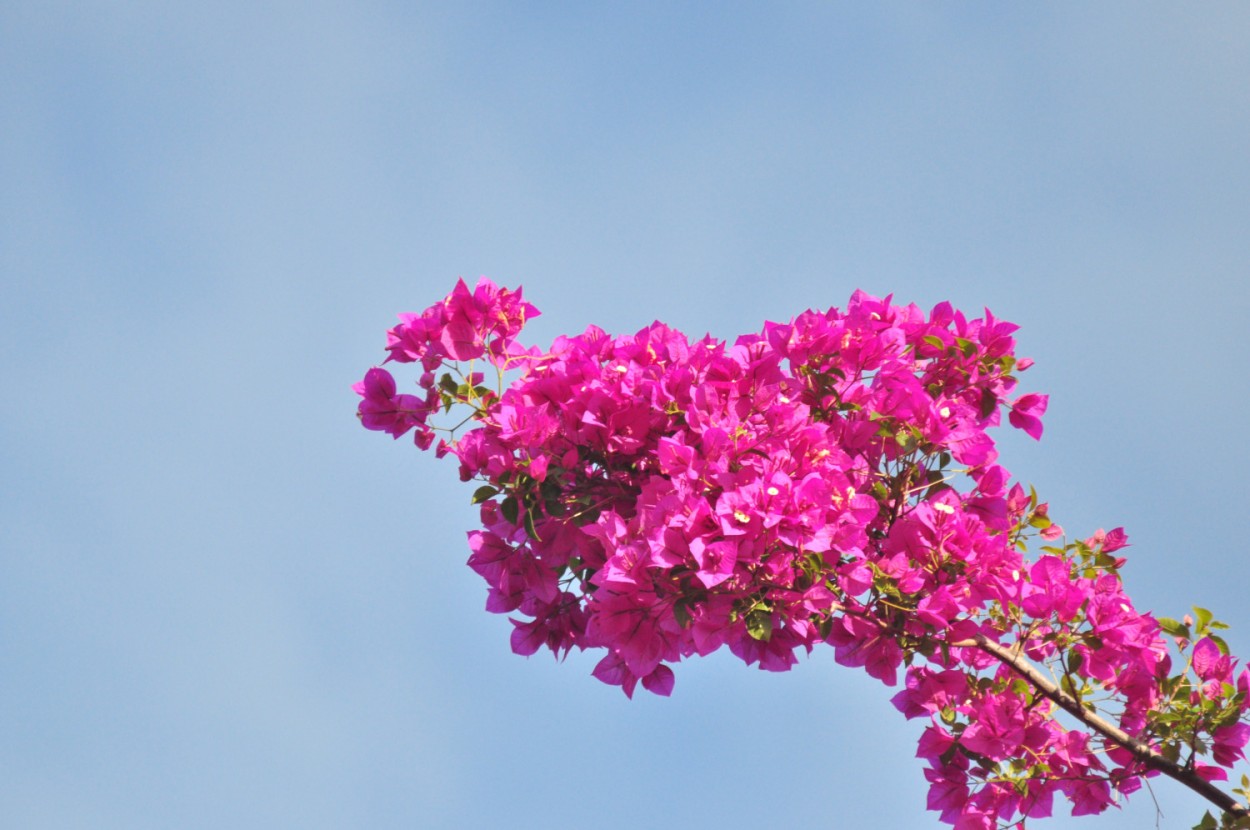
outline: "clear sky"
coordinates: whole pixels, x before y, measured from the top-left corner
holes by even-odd
[[[1125,579],[1139,606],[1176,617],[1198,602],[1233,624],[1233,649],[1250,657],[1246,537],[1250,326],[1250,7],[1242,3],[523,4],[70,2],[9,0],[0,4],[0,652],[0,826],[16,828],[741,828],[936,827],[913,748],[920,729],[889,706],[890,690],[818,651],[785,676],[756,672],[723,654],[679,665],[674,697],[628,699],[588,675],[595,658],[513,657],[505,618],[484,613],[485,585],[463,565],[475,513],[453,467],[357,426],[350,385],[382,357],[383,333],[398,312],[421,310],[464,276],[520,285],[545,314],[530,330],[537,342],[593,324],[631,332],[657,318],[693,334],[730,338],[809,308],[843,304],[856,287],[927,307],[943,299],[1021,323],[1020,352],[1037,360],[1025,387],[1052,394],[1043,443],[1009,437],[1002,461],[1052,503],[1052,514],[1076,536],[1124,524],[1133,543]],[[1038,822],[1039,827],[1153,828],[1155,805],[1143,791],[1122,814]],[[1204,807],[1167,780],[1154,785],[1165,830],[1191,827]]]

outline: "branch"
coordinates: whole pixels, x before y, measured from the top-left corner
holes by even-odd
[[[1202,796],[1225,812],[1238,817],[1250,816],[1250,808],[1236,800],[1190,770],[1169,759],[1081,704],[1079,700],[1065,692],[1016,650],[1002,645],[978,633],[971,639],[949,644],[953,647],[973,647],[994,656],[1028,681],[1045,697],[1059,706],[1086,726],[1129,751],[1148,768],[1159,772],[1177,781]]]

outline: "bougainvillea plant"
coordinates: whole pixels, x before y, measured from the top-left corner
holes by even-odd
[[[420,364],[415,394],[400,393],[390,372],[372,367],[356,388],[362,424],[458,460],[461,480],[475,483],[482,528],[468,533],[469,566],[488,583],[487,610],[513,615],[513,651],[602,649],[594,676],[632,696],[637,687],[668,696],[678,661],[725,647],[749,665],[781,672],[796,664],[796,652],[827,643],[838,663],[860,668],[898,691],[892,702],[905,717],[924,720],[917,755],[927,763],[928,807],[960,830],[1025,826],[1026,819],[1050,816],[1057,793],[1070,801],[1072,815],[1099,813],[1162,773],[1193,789],[1217,807],[1197,827],[1250,828],[1250,781],[1228,792],[1220,787],[1250,738],[1250,670],[1238,670],[1210,612],[1200,608],[1180,621],[1139,612],[1121,587],[1123,529],[1070,538],[1039,499],[999,465],[992,431],[1003,420],[1039,439],[1048,396],[1017,392],[1017,376],[1033,362],[1015,355],[1014,326],[989,314],[972,319],[943,302],[927,313],[857,291],[843,310],[810,311],[732,342],[690,338],[658,322],[632,335],[612,336],[593,326],[542,349],[518,341],[525,322],[539,313],[522,295],[483,278],[472,291],[461,280],[446,298],[419,314],[404,314],[387,335],[387,362]]]

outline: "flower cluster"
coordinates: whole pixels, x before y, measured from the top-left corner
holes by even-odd
[[[401,324],[388,331],[387,339],[388,362],[420,362],[424,370],[418,385],[425,394],[418,396],[398,393],[393,377],[386,370],[372,369],[353,389],[364,398],[357,410],[363,424],[367,429],[383,431],[397,438],[414,429],[418,448],[429,449],[436,434],[428,419],[438,412],[445,399],[434,385],[434,371],[448,361],[471,361],[484,357],[495,366],[502,366],[515,350],[515,338],[527,320],[541,314],[536,308],[523,300],[521,293],[498,288],[488,280],[482,280],[472,293],[461,280],[449,296],[421,314],[401,314]],[[481,375],[472,379],[480,383]]]
[[[1117,552],[1128,544],[1121,528],[1070,543],[1034,493],[1011,481],[989,434],[1006,411],[1009,424],[1040,439],[1047,396],[1016,393],[1017,375],[1032,363],[1014,354],[1014,326],[991,315],[970,319],[944,302],[928,312],[857,292],[844,310],[810,311],[729,343],[708,337],[696,342],[658,322],[632,335],[614,337],[593,326],[542,349],[519,346],[520,329],[538,310],[483,278],[472,293],[462,281],[445,300],[419,315],[407,314],[387,336],[388,360],[422,364],[417,395],[399,394],[390,372],[374,367],[357,386],[362,424],[430,449],[439,429],[430,419],[459,407],[469,414],[437,444],[436,453],[458,458],[462,481],[476,481],[482,528],[469,534],[470,565],[488,584],[487,610],[513,614],[513,651],[603,649],[594,676],[632,695],[637,685],[667,696],[677,661],[726,647],[744,661],[775,672],[790,669],[798,652],[827,642],[839,664],[861,667],[889,686],[906,674],[894,704],[906,717],[927,719],[917,755],[928,763],[929,806],[961,830],[1049,815],[1056,792],[1070,799],[1074,815],[1100,812],[1157,772],[1207,787],[1244,754],[1250,673],[1239,673],[1208,611],[1180,622],[1138,612],[1122,590]],[[495,367],[499,386],[486,387],[478,360]],[[1175,674],[1165,635],[1172,637],[1182,666]],[[1034,540],[1042,543],[1038,559],[1025,559]]]

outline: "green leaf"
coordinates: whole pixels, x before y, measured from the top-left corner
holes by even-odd
[[[533,510],[527,507],[524,513],[524,525],[526,532],[530,538],[536,541],[542,541],[536,530]]]
[[[1157,621],[1161,629],[1170,636],[1190,639],[1190,634],[1189,627],[1174,619],[1165,617],[1159,617]]]
[[[945,345],[941,338],[935,335],[927,335],[922,338],[925,343],[941,351],[945,350]]]
[[[1193,827],[1193,830],[1218,830],[1219,825],[1216,820],[1209,811],[1207,811],[1201,821]]]
[[[519,511],[519,507],[518,502],[515,496],[510,495],[502,501],[499,508],[504,519],[514,526],[518,525]]]
[[[475,491],[472,497],[471,504],[479,504],[492,498],[498,494],[499,490],[491,486],[481,486]]]
[[[456,394],[459,385],[451,375],[450,373],[445,373],[438,379],[438,387],[443,390],[452,395]]]
[[[750,612],[746,618],[746,622],[748,633],[753,639],[766,642],[770,640],[773,628],[772,613],[761,609]]]
[[[964,357],[969,358],[976,354],[977,346],[973,341],[960,337],[956,337],[955,341]]]
[[[1213,618],[1213,614],[1210,610],[1195,606],[1192,609],[1195,613],[1196,623],[1196,630],[1200,632],[1204,631]]]
[[[692,620],[687,607],[683,601],[674,602],[673,611],[674,618],[683,629],[690,627]]]

